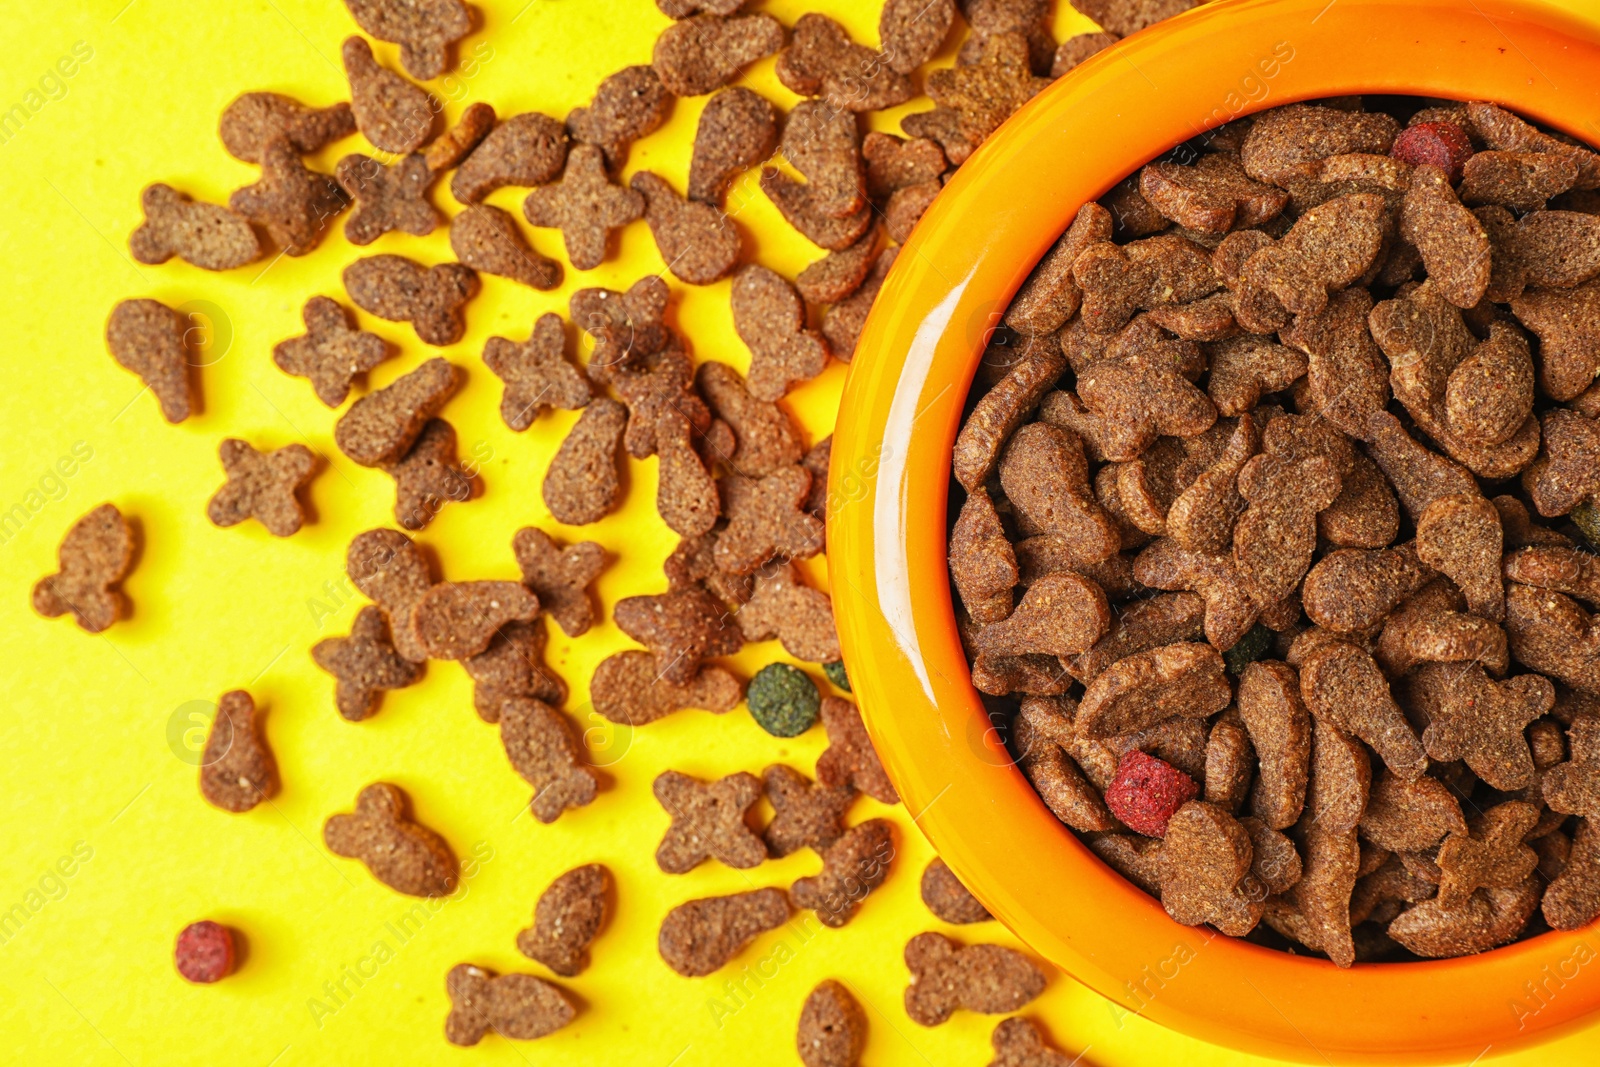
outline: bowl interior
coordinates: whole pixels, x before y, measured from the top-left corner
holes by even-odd
[[[945,561],[951,449],[983,344],[1015,291],[1081,206],[1169,147],[1234,118],[1295,101],[1357,92],[1492,100],[1592,143],[1600,137],[1600,29],[1550,6],[1492,0],[1218,0],[1135,36],[1081,66],[1022,109],[961,168],[918,226],[882,291],[858,348],[839,421],[830,481],[830,575],[844,648],[867,727],[911,813],[951,868],[1001,921],[1044,957],[1123,1006],[1193,1036],[1243,1050],[1310,1062],[1429,1062],[1472,1057],[1571,1027],[1600,1006],[1600,967],[1589,968],[1597,930],[1552,933],[1472,958],[1339,969],[1327,961],[1290,955],[1173,923],[1160,905],[1100,862],[1048,811],[1010,759],[973,687],[956,631]],[[1561,975],[1561,996],[1545,998],[1529,993],[1549,974]]]

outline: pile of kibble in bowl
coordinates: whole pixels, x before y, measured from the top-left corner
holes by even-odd
[[[1177,147],[1083,208],[1019,291],[985,353],[955,452],[949,563],[974,684],[1009,721],[1012,754],[1049,809],[1111,867],[1159,900],[1173,920],[1339,964],[1460,956],[1593,921],[1600,902],[1600,615],[1600,411],[1600,155],[1490,103],[1356,96],[1274,108]]]

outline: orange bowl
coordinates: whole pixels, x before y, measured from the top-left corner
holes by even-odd
[[[1039,954],[1125,1008],[1197,1038],[1250,1052],[1309,1062],[1436,1062],[1477,1057],[1568,1029],[1600,1006],[1600,928],[1542,935],[1477,957],[1339,969],[1325,960],[1290,955],[1171,922],[1160,905],[1099,861],[1046,809],[1008,755],[985,714],[958,639],[945,562],[951,447],[987,334],[1027,275],[1081,206],[1169,147],[1241,115],[1295,101],[1356,92],[1490,100],[1592,142],[1600,128],[1600,28],[1548,6],[1504,0],[1219,0],[1143,32],[1092,59],[1036,97],[973,155],[922,219],[877,299],[852,368],[836,433],[830,481],[830,575],[844,652],[868,729],[909,809],[942,857],[991,912]]]

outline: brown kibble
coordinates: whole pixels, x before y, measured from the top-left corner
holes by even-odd
[[[1554,929],[1566,931],[1581,929],[1600,914],[1600,840],[1591,821],[1585,818],[1579,823],[1566,864],[1560,875],[1552,879],[1543,896],[1543,912],[1546,920]]]
[[[518,973],[499,975],[469,963],[454,966],[447,976],[446,987],[453,1006],[445,1025],[446,1039],[456,1046],[474,1046],[491,1030],[506,1038],[521,1040],[535,1039],[560,1029],[569,1023],[577,1010],[560,988],[536,976]]]
[[[148,264],[163,264],[175,254],[192,265],[215,271],[227,270],[253,261],[261,255],[260,243],[249,222],[222,206],[195,202],[190,197],[163,183],[154,183],[141,193],[141,205],[146,219],[130,236],[130,249],[135,260]]]
[[[998,622],[1010,615],[1013,604],[1013,590],[1020,577],[1015,553],[986,490],[979,488],[969,493],[951,532],[948,559],[951,575],[962,603],[975,622],[984,625]]]
[[[330,408],[337,408],[348,396],[353,380],[382,362],[388,355],[388,345],[380,336],[352,327],[349,312],[336,301],[321,295],[307,299],[302,311],[306,334],[277,343],[273,351],[274,363],[287,374],[309,378],[319,399]]]
[[[216,808],[235,813],[247,812],[279,791],[279,782],[276,762],[261,730],[257,708],[249,693],[243,690],[235,690],[223,695],[218,705],[202,756],[199,784],[203,797]]]
[[[1087,652],[1111,627],[1111,611],[1104,592],[1091,580],[1070,570],[1041,577],[1030,586],[1015,609],[1007,618],[984,627],[975,642],[978,653],[998,656],[1040,654],[1068,657]]]
[[[734,619],[748,642],[778,638],[787,652],[796,658],[818,663],[834,662],[842,658],[828,594],[804,585],[795,564],[784,562],[757,572],[752,595]]]
[[[743,637],[724,606],[702,588],[692,586],[657,595],[628,597],[618,602],[613,613],[615,623],[629,636],[647,646],[660,663],[662,678],[685,686],[694,680],[704,659],[736,653],[743,645]]]
[[[1459,908],[1448,908],[1437,898],[1416,904],[1390,923],[1386,930],[1389,936],[1411,952],[1426,958],[1453,957],[1483,952],[1513,940],[1521,933],[1541,900],[1538,879],[1530,877],[1513,888],[1487,888],[1473,894]]]
[[[1498,511],[1480,495],[1475,493],[1436,498],[1417,521],[1416,549],[1422,562],[1450,578],[1465,594],[1470,610],[1481,617],[1496,621],[1504,619],[1504,587],[1500,572],[1503,549],[1503,534]]]
[[[123,612],[124,598],[118,586],[132,567],[135,548],[134,531],[114,504],[105,503],[89,511],[70,528],[58,549],[59,571],[36,582],[31,594],[34,610],[45,617],[54,618],[71,611],[80,628],[89,633],[101,633],[117,620]]]
[[[1207,390],[1221,415],[1232,417],[1246,414],[1256,407],[1263,394],[1283,391],[1307,372],[1308,361],[1304,354],[1257,335],[1245,334],[1228,338],[1206,346],[1211,362]]]
[[[499,337],[492,337],[485,346],[483,357],[486,366],[506,383],[500,408],[503,421],[513,430],[523,431],[550,408],[577,410],[588,404],[593,394],[587,378],[566,359],[566,333],[560,316],[548,312],[536,322],[528,340],[518,343]]]
[[[770,855],[777,857],[786,856],[803,847],[810,847],[820,853],[843,834],[842,818],[855,799],[856,791],[851,785],[829,786],[813,782],[795,769],[775,763],[763,772],[766,795],[774,810],[774,818],[763,833]]]
[[[305,445],[296,443],[263,454],[247,442],[236,438],[226,438],[220,446],[220,457],[228,482],[211,498],[207,510],[208,519],[217,527],[230,527],[254,517],[274,536],[290,536],[299,530],[304,520],[304,509],[295,493],[314,476],[316,458]]]
[[[949,34],[956,12],[955,0],[886,0],[881,10],[878,27],[883,54],[892,70],[907,75],[913,73],[939,51]]]
[[[1304,863],[1302,877],[1290,890],[1285,903],[1294,910],[1286,932],[1310,948],[1325,954],[1339,967],[1348,967],[1356,960],[1356,949],[1352,934],[1351,900],[1360,872],[1360,848],[1355,829],[1337,830],[1320,823],[1312,823],[1303,832]],[[1271,921],[1275,902],[1269,901],[1267,917]]]
[[[1550,767],[1543,776],[1542,792],[1545,803],[1557,813],[1580,815],[1586,819],[1600,818],[1600,715],[1580,714],[1575,717],[1569,726],[1567,735],[1571,746],[1570,760]]]
[[[1540,385],[1551,398],[1560,401],[1571,400],[1589,388],[1600,371],[1600,351],[1596,347],[1596,338],[1600,336],[1600,279],[1572,289],[1534,289],[1511,301],[1512,309],[1518,320],[1540,339]]]
[[[1504,534],[1505,548],[1514,549],[1537,546],[1571,547],[1572,541],[1563,534],[1533,522],[1526,505],[1520,500],[1508,494],[1494,497],[1491,501],[1499,513]],[[1526,584],[1539,584],[1539,582],[1518,577],[1508,569],[1505,574],[1508,579]],[[1537,566],[1539,573],[1544,571],[1542,564]]]
[[[1078,395],[1089,411],[1101,421],[1100,445],[1106,459],[1119,462],[1135,459],[1160,436],[1192,437],[1212,428],[1218,416],[1214,405],[1206,394],[1193,385],[1185,371],[1191,366],[1183,346],[1194,348],[1191,342],[1179,341],[1136,350],[1121,356],[1098,360],[1078,375]],[[1094,255],[1093,248],[1084,257]]]
[[[349,104],[343,101],[321,109],[310,108],[293,98],[282,94],[258,91],[245,93],[233,100],[222,113],[219,125],[220,138],[229,154],[244,162],[260,163],[263,146],[276,137],[285,138],[297,153],[313,154],[328,144],[353,134],[357,127]]]
[[[1394,541],[1399,529],[1399,505],[1395,493],[1377,466],[1362,452],[1352,451],[1350,468],[1343,478],[1341,492],[1332,505],[1317,515],[1318,537],[1340,547],[1380,548]]]
[[[1164,524],[1166,533],[1179,545],[1190,552],[1218,556],[1230,552],[1235,522],[1246,506],[1236,487],[1239,473],[1259,449],[1260,433],[1254,418],[1245,417],[1239,419],[1228,437],[1224,450],[1172,503],[1167,512]]]
[[[1121,534],[1114,520],[1097,501],[1088,485],[1087,462],[1077,436],[1047,423],[1032,423],[1014,432],[1000,462],[1000,482],[1017,515],[1023,535],[1054,534],[1066,540],[1076,558],[1087,564],[1111,559],[1121,547]],[[968,455],[975,455],[981,439],[977,434],[967,435],[967,429],[984,430],[980,415],[999,416],[993,409],[985,413],[982,400],[962,433],[973,447]],[[957,472],[977,474],[976,464],[966,463],[957,465]],[[1008,388],[1005,381],[988,395]],[[957,439],[958,456],[963,438]]]
[[[593,611],[588,589],[605,568],[605,550],[595,542],[584,542],[562,548],[545,532],[535,527],[525,527],[517,532],[512,541],[513,551],[523,575],[522,580],[537,596],[543,610],[555,620],[568,637],[576,637],[588,631],[592,621]]]
[[[958,1009],[994,1014],[1013,1012],[1040,995],[1046,984],[1046,977],[1032,961],[1017,951],[995,944],[962,945],[940,934],[927,931],[911,939],[903,954],[912,978],[904,996],[907,1014],[921,1026],[941,1025]]]
[[[633,175],[630,186],[643,196],[646,204],[645,217],[668,269],[682,281],[697,285],[708,285],[732,273],[742,253],[742,238],[731,218],[715,206],[695,200],[682,200],[665,180],[647,170]]]
[[[1392,774],[1385,774],[1371,786],[1366,810],[1359,821],[1362,836],[1381,848],[1396,852],[1419,852],[1435,848],[1448,833],[1465,832],[1467,828],[1458,800],[1446,785],[1437,778],[1425,775],[1409,781]]]
[[[646,201],[640,192],[615,185],[606,171],[603,151],[594,145],[578,145],[567,156],[566,165],[559,182],[536,189],[524,200],[523,212],[528,221],[535,226],[561,229],[572,266],[582,270],[595,269],[605,260],[610,232],[645,215]]]
[[[1024,334],[1039,335],[1055,333],[1077,312],[1083,295],[1072,273],[1073,265],[1084,250],[1094,244],[1110,241],[1113,226],[1111,213],[1097,203],[1091,202],[1081,208],[1064,234],[1040,261],[1013,300],[1005,315],[1005,325]]]
[[[1116,34],[1105,32],[1090,32],[1078,34],[1062,42],[1056,50],[1050,72],[1051,79],[1060,78],[1093,56],[1121,40]]]
[[[761,188],[788,223],[814,244],[829,250],[842,250],[856,243],[872,228],[875,218],[870,206],[865,204],[855,213],[840,217],[828,214],[818,202],[817,191],[810,183],[800,182],[774,167],[766,167],[763,171],[760,181]]]
[[[799,1021],[796,1040],[797,1050],[804,1067],[856,1067],[866,1042],[867,1018],[859,1004],[844,985],[829,978],[818,984],[806,998]]]
[[[254,184],[235,190],[229,198],[228,207],[235,213],[264,228],[273,241],[288,255],[299,256],[312,251],[320,242],[332,221],[348,203],[344,191],[332,177],[308,170],[287,140],[278,137],[263,147],[261,179]]]
[[[873,303],[898,254],[899,247],[889,247],[879,253],[864,281],[851,295],[836,303],[827,311],[823,319],[822,331],[834,356],[844,362],[850,362]]]
[[[1466,111],[1474,131],[1491,149],[1505,151],[1524,151],[1550,154],[1573,160],[1579,169],[1576,187],[1580,189],[1600,188],[1600,158],[1591,151],[1540,131],[1529,123],[1493,103],[1471,102],[1466,105]]]
[[[561,175],[568,153],[568,136],[563,124],[539,112],[527,112],[515,115],[499,123],[461,163],[451,182],[452,195],[463,204],[478,202],[495,189],[505,186],[540,186]]]
[[[1434,670],[1426,677],[1436,695],[1430,707],[1431,719],[1422,736],[1429,755],[1439,761],[1464,760],[1476,775],[1496,790],[1509,791],[1525,787],[1535,780],[1535,766],[1524,730],[1552,708],[1556,694],[1549,680],[1538,674],[1523,675],[1498,683],[1489,679],[1483,668],[1474,663],[1461,670]]]
[[[1600,419],[1586,418],[1572,411],[1558,408],[1544,414],[1542,426],[1545,453],[1525,474],[1524,481],[1535,507],[1543,517],[1552,517],[1571,513],[1586,502],[1600,506]]]
[[[978,146],[980,140],[970,137],[964,130],[961,119],[961,113],[953,108],[936,107],[931,110],[906,115],[901,121],[901,130],[910,137],[931,139],[939,143],[950,163],[957,166],[964,162]]]
[[[1489,234],[1493,257],[1493,273],[1488,295],[1490,299],[1503,302],[1520,298],[1528,287],[1572,288],[1592,280],[1600,271],[1600,216],[1582,212],[1542,209],[1518,219],[1502,207],[1482,207],[1473,212]]]
[[[171,423],[182,422],[190,413],[189,353],[186,340],[189,323],[182,315],[158,301],[150,299],[130,299],[118,303],[110,315],[106,329],[107,347],[117,363],[138,376],[157,398],[164,417]]]
[[[391,230],[421,236],[430,233],[442,222],[440,216],[425,196],[434,176],[421,155],[412,153],[387,166],[368,156],[354,153],[341,158],[335,169],[336,179],[345,192],[353,199],[355,207],[345,226],[346,237],[353,244],[365,246]]]
[[[407,796],[397,785],[378,781],[363,788],[357,798],[355,813],[330,816],[324,825],[323,838],[327,847],[338,856],[360,859],[377,879],[402,894],[426,897],[446,896],[455,889],[458,879],[458,861],[444,838],[412,819]]]
[[[1357,646],[1335,641],[1316,651],[1304,660],[1300,667],[1302,696],[1312,715],[1354,735],[1374,748],[1392,772],[1410,781],[1425,772],[1428,759],[1422,744],[1391,696],[1387,679],[1369,654]]]
[[[509,213],[491,205],[472,204],[455,218],[450,227],[451,247],[462,264],[479,271],[510,278],[537,290],[549,290],[559,286],[565,276],[561,264],[533,249]]]
[[[461,466],[458,456],[456,432],[448,421],[435,418],[426,423],[414,444],[399,461],[384,465],[382,469],[396,481],[396,503],[394,512],[397,524],[409,530],[424,529],[447,501],[463,502],[472,498],[475,487],[475,477]]]
[[[760,400],[778,400],[798,383],[816,378],[827,364],[827,343],[819,334],[805,328],[805,304],[787,279],[757,264],[749,264],[733,281],[733,326],[750,351],[749,394]]]
[[[1129,656],[1155,648],[1201,636],[1204,612],[1204,600],[1188,592],[1152,596],[1127,605],[1113,622],[1110,632],[1089,651],[1075,658],[1071,665],[1074,675],[1087,684],[1113,664]]]
[[[1504,573],[1508,580],[1541,589],[1553,590],[1595,604],[1600,604],[1600,557],[1557,543],[1528,547],[1505,556]]]
[[[336,422],[334,435],[336,444],[351,460],[366,466],[378,466],[399,461],[412,446],[429,420],[436,414],[457,388],[458,378],[454,365],[441,357],[434,357],[389,385],[356,401]]]
[[[1319,826],[1334,834],[1354,833],[1367,806],[1370,792],[1372,772],[1367,750],[1360,741],[1320,716],[1313,718],[1311,765],[1305,811],[1310,825]]]
[[[534,924],[518,933],[517,948],[525,955],[546,965],[556,974],[571,977],[581,973],[589,963],[588,948],[606,921],[613,878],[603,864],[591,863],[568,871],[555,879],[539,898],[534,911]]]
[[[457,343],[465,333],[463,308],[479,291],[481,284],[474,271],[461,263],[446,262],[428,268],[403,256],[385,254],[359,259],[345,268],[342,277],[347,292],[355,303],[364,310],[388,321],[409,321],[422,341],[441,347]]]
[[[1251,255],[1244,266],[1240,281],[1239,298],[1242,306],[1253,293],[1271,294],[1289,314],[1317,315],[1324,311],[1332,294],[1353,284],[1369,270],[1382,248],[1386,229],[1386,203],[1379,193],[1354,193],[1334,199],[1304,212],[1284,239]]]
[[[312,647],[311,655],[318,666],[337,678],[335,702],[340,715],[352,722],[362,721],[377,712],[384,690],[403,688],[415,683],[422,675],[421,666],[402,657],[390,641],[388,624],[380,607],[369,605],[359,611],[348,637],[324,639]]]
[[[955,443],[953,466],[954,477],[970,492],[984,485],[1000,460],[1002,449],[1019,464],[1045,463],[1065,470],[1065,492],[1082,502],[1077,511],[1095,507],[1088,485],[1088,472],[1077,437],[1059,428],[1017,429],[1066,368],[1066,360],[1055,345],[1031,347],[996,386],[981,397],[964,424]],[[1091,558],[1101,547],[1095,544],[1084,551]],[[1113,528],[1108,516],[1103,516],[1102,528]]]
[[[772,16],[764,14],[730,17],[707,14],[684,19],[667,28],[655,41],[651,65],[667,90],[678,97],[704,95],[730,82],[747,65],[782,48],[784,41],[784,27]]]
[[[1369,417],[1386,406],[1390,393],[1388,363],[1372,336],[1367,322],[1374,303],[1368,290],[1355,287],[1331,295],[1325,311],[1316,316],[1299,316],[1279,334],[1284,343],[1308,353],[1307,391],[1310,407],[1351,437],[1367,438]]]
[[[473,27],[470,9],[460,0],[345,0],[345,5],[359,26],[375,38],[399,44],[401,62],[413,77],[426,80],[441,76],[449,67],[449,46],[469,33]]]
[[[568,693],[566,683],[549,669],[543,660],[547,637],[545,628],[540,621],[530,623],[512,622],[501,626],[484,651],[461,661],[463,668],[474,683],[473,701],[475,710],[485,722],[497,723],[501,720],[504,703],[509,699],[527,697],[558,707],[565,703]]]
[[[796,907],[814,910],[820,923],[831,928],[843,927],[853,918],[866,896],[886,880],[894,851],[892,823],[883,819],[873,819],[851,827],[841,837],[820,851],[824,869],[817,875],[799,879],[791,886],[790,899]]]
[[[1289,449],[1275,449],[1271,423],[1265,441],[1266,452],[1247,461],[1238,476],[1238,491],[1249,504],[1234,525],[1233,562],[1256,604],[1263,607],[1277,603],[1294,591],[1309,569],[1316,544],[1316,514],[1336,501],[1342,486],[1342,473],[1332,460],[1320,455],[1297,455]]]
[[[1084,832],[1104,832],[1120,827],[1105,804],[1100,787],[1109,786],[1116,758],[1102,747],[1092,750],[1080,743],[1074,732],[1075,705],[1068,697],[1029,696],[1022,699],[1020,712],[1014,723],[1014,743],[1019,754],[1017,762],[1051,812],[1066,825]],[[1096,775],[1092,783],[1077,760],[1091,752],[1106,759],[1085,759],[1085,766]]]
[[[1205,636],[1216,649],[1231,649],[1255,624],[1260,614],[1230,556],[1186,551],[1171,538],[1160,538],[1141,552],[1134,562],[1134,579],[1149,588],[1194,592],[1205,600]]]
[[[1573,188],[1580,171],[1574,160],[1548,153],[1488,150],[1477,152],[1465,162],[1460,189],[1461,201],[1471,205],[1495,205],[1526,212],[1545,207],[1547,200]]]
[[[495,126],[497,115],[492,105],[482,101],[476,101],[465,108],[454,125],[427,146],[423,153],[424,162],[431,173],[436,176],[446,170],[456,167],[476,148]]]
[[[453,583],[443,582],[433,585],[416,602],[410,617],[410,626],[417,641],[430,658],[458,660],[483,652],[500,627],[513,620],[531,622],[539,612],[538,598],[519,582],[503,581],[470,581]]]
[[[865,172],[855,115],[815,100],[803,100],[791,111],[782,134],[781,145],[785,157],[806,180],[809,203],[814,210],[829,218],[842,219],[856,215],[866,204]]]
[[[381,528],[363,532],[353,539],[347,550],[346,572],[354,585],[383,610],[389,622],[394,645],[405,659],[418,663],[425,661],[429,656],[412,632],[410,621],[415,605],[433,584],[426,559],[413,541],[397,531]]]
[[[618,447],[624,435],[627,421],[626,408],[607,397],[598,397],[589,403],[552,460],[542,485],[542,498],[556,520],[569,525],[584,525],[598,521],[613,512],[621,503],[622,487],[620,481]]]
[[[802,96],[819,97],[833,111],[852,112],[880,110],[905,103],[914,95],[913,83],[892,55],[886,56],[853,42],[844,27],[828,16],[812,12],[801,16],[794,26],[789,46],[779,55],[776,68],[778,79],[790,90]],[[939,13],[928,10],[923,16],[936,21]]]
[[[1299,678],[1292,666],[1275,661],[1258,661],[1247,666],[1240,677],[1237,698],[1239,712],[1259,762],[1257,781],[1251,796],[1251,811],[1270,829],[1284,829],[1296,823],[1303,809],[1309,773],[1313,725],[1301,697]]]
[[[1000,126],[1002,122],[1047,85],[1050,79],[1033,75],[1028,38],[1021,34],[1004,32],[989,34],[982,40],[980,56],[969,65],[933,71],[925,79],[926,91],[940,107],[951,109],[959,114],[959,130],[970,142],[979,143]]]
[[[602,147],[609,167],[619,170],[625,161],[629,145],[660,128],[670,116],[675,99],[664,87],[655,71],[647,65],[625,67],[601,82],[590,107],[573,109],[565,124],[574,142]]]
[[[1083,294],[1081,313],[1087,329],[1102,336],[1121,330],[1137,312],[1171,304],[1186,304],[1200,299],[1222,288],[1222,279],[1215,271],[1205,250],[1182,236],[1164,234],[1121,245],[1101,241],[1090,244],[1072,264],[1073,277]]]
[[[673,344],[675,338],[663,321],[671,291],[659,276],[647,275],[634,283],[625,293],[603,288],[582,289],[572,295],[569,306],[572,321],[592,337],[596,344],[587,368],[590,379],[606,385],[632,365],[662,352]]]
[[[610,722],[641,726],[685,708],[700,708],[719,715],[730,710],[742,699],[742,687],[735,677],[721,667],[705,666],[687,683],[680,685],[664,677],[654,656],[648,652],[633,650],[615,654],[602,661],[591,680],[590,693],[596,710]]]
[[[1441,874],[1438,904],[1447,909],[1463,906],[1478,887],[1513,888],[1529,876],[1537,865],[1537,855],[1523,843],[1524,837],[1538,819],[1538,807],[1519,801],[1509,801],[1489,809],[1471,820],[1469,832],[1453,832],[1439,849],[1438,864]]]
[[[1162,903],[1173,920],[1188,926],[1209,923],[1230,936],[1242,936],[1252,930],[1260,918],[1263,904],[1244,893],[1242,884],[1250,873],[1253,853],[1251,838],[1243,826],[1223,809],[1203,801],[1189,801],[1171,816],[1157,859]]]
[[[1345,549],[1328,553],[1308,572],[1303,586],[1302,597],[1307,615],[1319,626],[1342,634],[1368,631],[1380,625],[1389,612],[1434,578],[1434,573],[1419,560],[1413,543],[1391,549],[1371,550]]]
[[[961,884],[942,859],[935,857],[926,868],[921,879],[920,894],[925,905],[938,919],[953,924],[967,924],[989,920],[993,917],[982,904]]]
[[[688,180],[688,194],[691,199],[721,207],[730,184],[737,176],[771,156],[777,144],[777,112],[769,101],[748,88],[732,87],[718,93],[706,104],[698,122]]]
[[[657,800],[671,814],[671,825],[656,852],[656,862],[664,872],[683,875],[709,857],[737,869],[758,866],[766,857],[766,848],[747,823],[748,811],[762,796],[762,781],[745,771],[708,783],[670,769],[656,778],[653,788]]]
[[[1119,36],[1129,36],[1165,19],[1172,17],[1195,6],[1196,0],[1084,0],[1081,11],[1109,32]]]
[[[824,697],[821,707],[821,718],[829,740],[829,747],[816,762],[817,781],[828,786],[850,785],[885,804],[899,803],[897,791],[885,772],[867,734],[856,705],[838,697]]]
[[[1226,233],[1230,230],[1254,228],[1277,217],[1290,200],[1287,193],[1272,186],[1254,181],[1247,175],[1237,156],[1229,153],[1212,153],[1201,157],[1191,167],[1164,161],[1148,165],[1140,173],[1139,189],[1143,197],[1165,217],[1188,229],[1208,233]]]
[[[1400,217],[1400,236],[1419,250],[1430,279],[1449,302],[1460,308],[1474,308],[1483,297],[1490,280],[1491,263],[1489,239],[1481,223],[1462,206],[1450,184],[1449,176],[1437,167],[1424,165],[1415,169]],[[1469,172],[1482,157],[1481,153],[1466,161]]]
[[[1255,180],[1287,188],[1294,179],[1317,177],[1322,161],[1332,156],[1356,153],[1387,155],[1400,126],[1392,117],[1381,113],[1350,112],[1311,104],[1301,104],[1273,109],[1256,116],[1240,152],[1246,172]]]
[[[1077,726],[1080,736],[1091,738],[1113,737],[1148,727],[1176,715],[1201,719],[1225,708],[1233,697],[1220,653],[1208,644],[1178,643],[1129,656],[1102,672],[1088,687],[1080,705]]]
[[[597,773],[581,762],[582,748],[569,720],[558,710],[533,697],[518,696],[505,698],[501,703],[499,722],[503,746],[513,769],[536,790],[529,803],[530,812],[543,824],[553,823],[566,809],[584,806],[592,802],[598,790]]]
[[[1507,666],[1507,643],[1504,631],[1496,623],[1459,611],[1466,606],[1451,582],[1441,579],[1426,587],[1399,607],[1385,622],[1377,643],[1376,655],[1382,667],[1396,677],[1408,672],[1421,663],[1482,663],[1497,674],[1503,674]]]
[[[730,961],[760,934],[783,924],[788,919],[789,905],[783,890],[767,888],[744,893],[691,900],[673,909],[664,919],[658,938],[658,949],[664,961],[676,972],[685,977],[699,977],[713,973]]]
[[[759,477],[801,460],[804,453],[796,426],[786,411],[775,403],[758,399],[751,394],[744,379],[735,369],[719,361],[707,360],[696,371],[696,383],[715,417],[728,425],[735,437],[735,450],[717,458],[732,470],[748,477]],[[821,480],[813,473],[813,488]]]
[[[1010,34],[1022,36],[1028,45],[1029,62],[1034,71],[1042,73],[1049,68],[1056,47],[1052,29],[1051,4],[1046,0],[962,0],[960,8],[972,31],[958,53],[957,62],[960,66],[971,65],[981,58],[984,45],[995,35]]]
[[[1454,461],[1438,455],[1412,438],[1393,415],[1384,410],[1372,413],[1367,428],[1368,452],[1394,487],[1402,506],[1413,520],[1419,519],[1433,501],[1446,496],[1477,493],[1477,484],[1470,471]]]
[[[822,549],[823,524],[803,508],[809,496],[811,476],[805,468],[793,464],[756,480],[732,474],[721,480],[723,511],[729,522],[715,545],[716,567],[728,576],[750,574],[776,555],[792,559],[810,558]]]
[[[350,84],[353,110],[357,127],[374,146],[386,152],[402,156],[416,151],[428,139],[434,124],[433,102],[426,91],[378,64],[366,39],[352,35],[343,42],[342,51],[344,67]]]

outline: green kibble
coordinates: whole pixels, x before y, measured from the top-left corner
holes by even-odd
[[[846,692],[853,692],[844,662],[839,660],[822,664],[823,672],[829,681],[836,687]]]
[[[1592,548],[1600,550],[1600,507],[1586,502],[1573,509],[1568,516]]]
[[[1274,632],[1261,624],[1257,624],[1232,647],[1223,654],[1228,672],[1234,675],[1241,675],[1249,664],[1261,658],[1273,642]]]
[[[821,699],[817,686],[805,672],[789,664],[772,663],[758,671],[747,687],[746,702],[753,719],[770,735],[787,738],[798,736],[813,726],[818,718]]]

